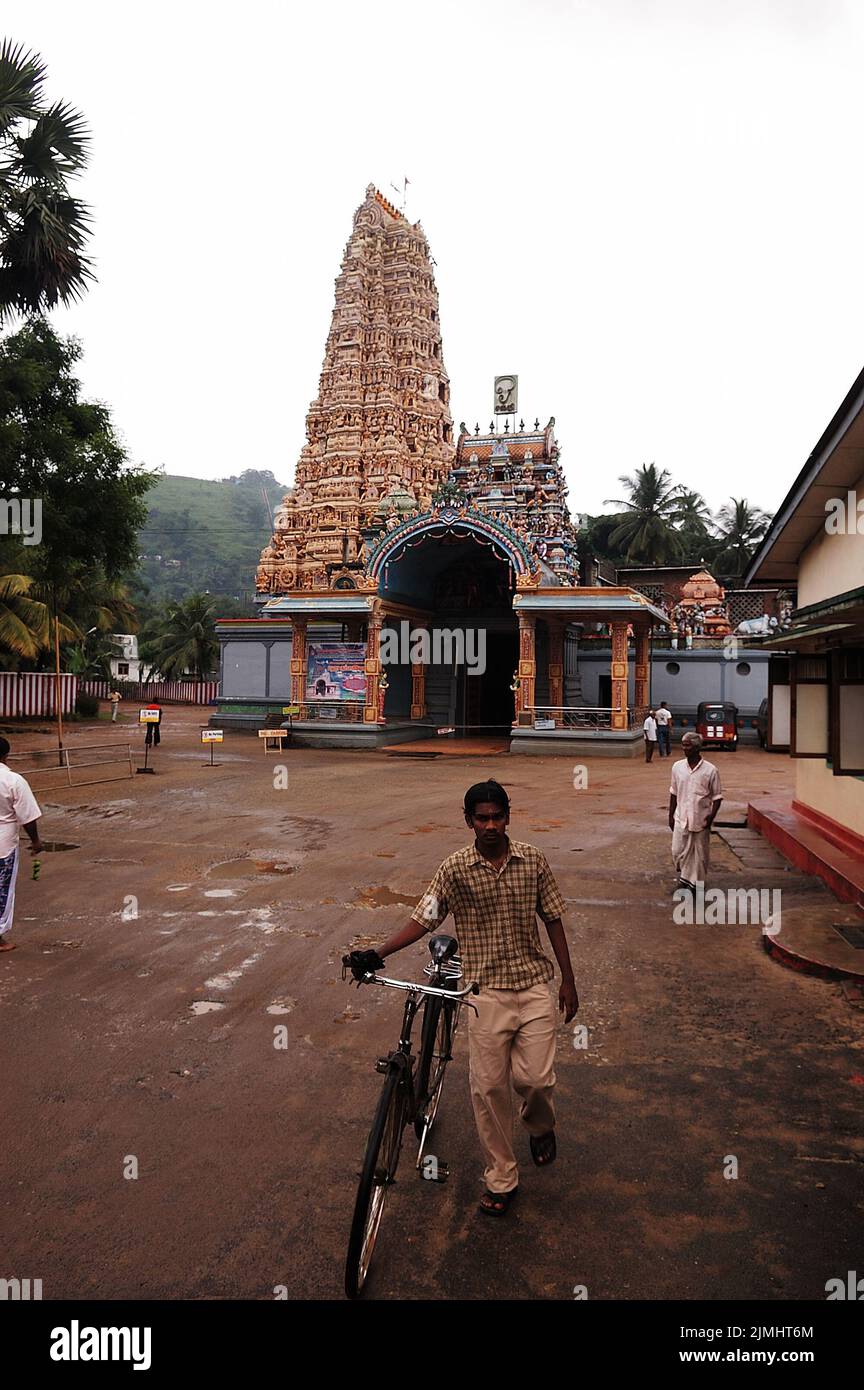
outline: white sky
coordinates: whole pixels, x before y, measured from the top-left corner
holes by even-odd
[[[733,493],[773,511],[864,363],[861,140],[864,99],[864,6],[856,0],[656,0],[331,0],[316,4],[113,3],[6,0],[2,32],[41,53],[49,68],[49,91],[83,110],[93,132],[93,159],[79,190],[93,205],[98,284],[78,308],[54,314],[56,325],[84,340],[84,388],[109,404],[134,460],[172,472],[212,478],[264,466],[289,484],[303,439],[306,408],[315,395],[342,252],[368,181],[395,199],[391,184],[410,177],[407,216],[422,220],[434,255],[454,421],[490,423],[493,375],[516,372],[525,422],[555,414],[574,512],[602,510],[603,498],[621,496],[618,476],[652,460],[704,494],[714,509]]]

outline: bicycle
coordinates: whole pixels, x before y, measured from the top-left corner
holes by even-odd
[[[395,988],[407,993],[398,1046],[376,1062],[376,1070],[386,1076],[368,1139],[353,1214],[345,1271],[345,1290],[348,1298],[357,1298],[366,1280],[379,1229],[387,1192],[394,1183],[405,1127],[412,1122],[418,1141],[417,1171],[422,1169],[425,1146],[438,1112],[446,1067],[452,1058],[452,1046],[460,1011],[468,995],[480,993],[477,983],[456,990],[455,985],[462,976],[455,938],[439,934],[428,940],[432,961],[423,970],[432,979],[429,985],[397,980],[367,972],[358,982]],[[411,1036],[416,1015],[422,1004],[423,1018],[416,1078]],[[447,1165],[436,1159],[432,1179],[443,1183],[449,1175]],[[343,957],[343,980],[350,965],[350,957]]]

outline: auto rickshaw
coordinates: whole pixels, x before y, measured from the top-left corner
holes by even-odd
[[[737,706],[729,702],[703,702],[698,705],[695,730],[703,740],[703,747],[721,747],[737,751],[738,741],[738,713]]]

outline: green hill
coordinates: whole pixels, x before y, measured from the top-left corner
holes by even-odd
[[[288,487],[278,482],[269,470],[247,470],[240,476],[216,481],[169,475],[163,476],[147,495],[149,519],[140,532],[140,576],[151,602],[185,598],[191,593],[202,591],[249,600],[254,594],[254,575],[261,549],[266,545],[272,531],[265,494],[272,510],[281,500]]]

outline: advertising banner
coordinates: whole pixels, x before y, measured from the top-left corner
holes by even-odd
[[[364,667],[366,652],[366,643],[350,643],[321,642],[309,644],[307,650],[307,666],[306,701],[346,701],[363,702],[366,694],[366,678]]]

